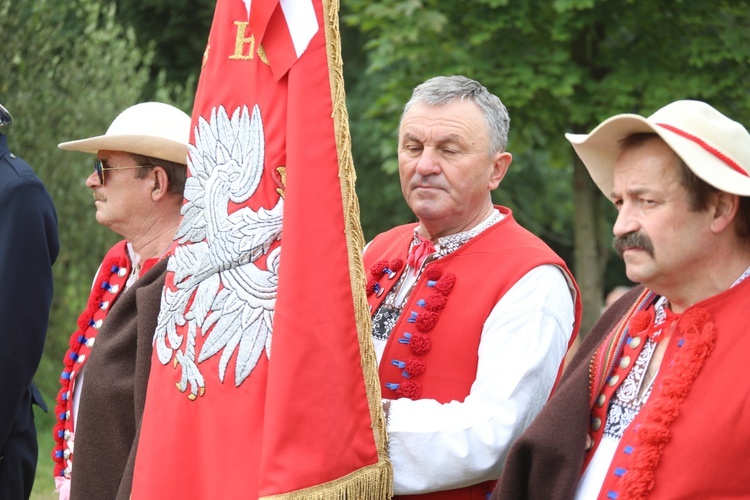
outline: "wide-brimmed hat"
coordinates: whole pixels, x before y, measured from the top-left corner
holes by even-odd
[[[632,134],[653,132],[659,135],[698,177],[719,190],[743,196],[750,196],[750,135],[743,125],[727,117],[706,103],[692,100],[681,100],[666,105],[647,118],[634,114],[618,114],[604,121],[589,134],[565,134],[585,165],[597,186],[607,197],[612,194],[615,162],[620,152],[619,141]]]
[[[0,126],[3,126],[11,123],[13,119],[12,116],[8,110],[0,103]]]
[[[146,102],[129,107],[117,116],[104,135],[62,143],[57,146],[62,150],[78,151],[96,154],[101,150],[119,151],[138,154],[183,164],[187,163],[188,146],[191,118],[184,112],[170,105],[156,102]]]

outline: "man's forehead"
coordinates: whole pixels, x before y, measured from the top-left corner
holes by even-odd
[[[417,140],[456,141],[474,139],[487,135],[484,118],[478,108],[472,103],[468,103],[475,107],[477,113],[473,113],[463,106],[453,107],[453,104],[467,103],[465,101],[457,101],[448,105],[432,106],[420,103],[414,105],[406,112],[400,124],[399,133],[399,138],[409,138]]]
[[[127,158],[131,157],[129,153],[123,151],[107,150],[99,150],[96,157],[103,161],[107,161],[115,159]]]

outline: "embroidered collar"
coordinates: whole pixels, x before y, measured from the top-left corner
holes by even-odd
[[[435,255],[431,254],[427,256],[429,261],[447,256],[455,251],[470,240],[493,225],[501,221],[505,217],[495,208],[492,213],[480,224],[469,230],[438,238],[434,245]],[[414,238],[410,250],[416,245],[419,245],[423,239],[418,233],[419,225],[414,230]]]

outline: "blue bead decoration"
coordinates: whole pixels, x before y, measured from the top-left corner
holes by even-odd
[[[61,375],[61,377],[65,380],[69,380],[71,375],[70,372],[64,371],[63,371]]]
[[[427,286],[430,287],[435,287],[435,286],[437,282],[436,280],[428,280],[427,282]]]
[[[424,299],[420,299],[417,301],[417,305],[424,308],[426,303]]]
[[[391,362],[391,364],[399,368],[404,368],[406,363],[402,361],[394,359]]]
[[[633,446],[627,445],[629,446],[625,446],[624,450],[623,448],[624,453],[628,454],[632,454],[632,453],[634,450]]]
[[[117,273],[119,271],[119,267],[117,265],[113,265],[111,268],[111,272],[113,273]]]
[[[83,335],[82,335],[77,338],[78,342],[82,344],[86,343],[87,338]]]
[[[103,280],[101,287],[104,289],[109,289],[110,286],[108,282],[104,281]]]
[[[615,499],[618,497],[618,493],[613,491],[609,491],[607,495],[607,498],[611,499]]]
[[[62,421],[66,420],[66,413],[64,412],[58,415],[59,420],[63,420]]]
[[[618,477],[620,477],[624,475],[626,471],[626,469],[621,467],[617,467],[614,472],[614,474]]]
[[[677,344],[679,346],[677,347],[682,347],[684,345],[685,339],[680,339]]]
[[[396,390],[399,388],[400,384],[394,383],[387,383],[385,384],[387,388],[392,390]]]

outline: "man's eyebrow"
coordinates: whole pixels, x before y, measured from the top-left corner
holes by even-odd
[[[639,196],[642,195],[652,193],[654,189],[644,186],[639,187],[627,188],[618,192],[613,190],[610,195],[610,198],[620,197],[624,194]]]
[[[408,132],[404,132],[404,133],[401,139],[411,141],[422,142],[422,140],[416,135],[412,133]]]

